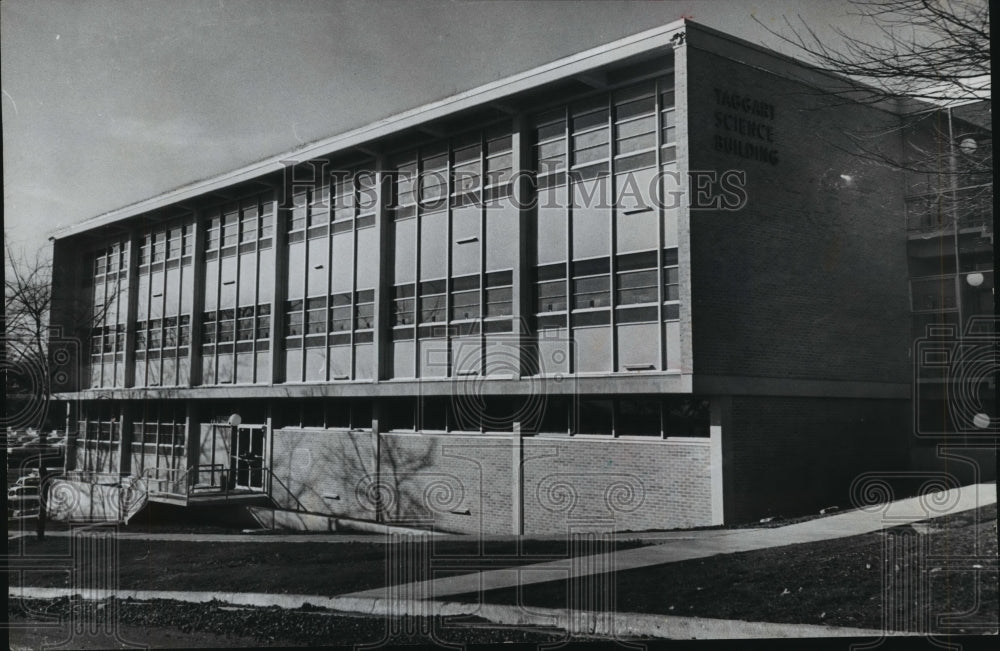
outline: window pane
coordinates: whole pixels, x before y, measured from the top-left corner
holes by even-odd
[[[582,434],[599,434],[612,435],[613,400],[584,399],[579,400],[578,422],[576,424],[576,432]]]

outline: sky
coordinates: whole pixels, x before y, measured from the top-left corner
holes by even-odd
[[[832,36],[832,26],[858,31],[866,29],[843,0],[537,0],[298,0],[4,0],[0,5],[5,236],[16,254],[48,250],[51,231],[409,109],[683,17],[792,55],[797,54],[764,27],[787,31],[784,20],[805,20],[822,35]]]

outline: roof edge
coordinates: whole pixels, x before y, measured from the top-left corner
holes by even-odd
[[[686,19],[682,19],[593,48],[539,66],[402,112],[342,133],[312,142],[260,160],[227,172],[188,184],[146,199],[89,218],[79,223],[50,231],[50,239],[61,239],[133,217],[242,182],[265,176],[283,169],[289,160],[302,161],[336,153],[426,122],[578,74],[671,44],[672,37],[689,26],[703,27]]]

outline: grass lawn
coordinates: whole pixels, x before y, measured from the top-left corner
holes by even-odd
[[[120,589],[264,592],[333,596],[377,587],[496,568],[510,567],[567,558],[571,550],[566,540],[541,541],[507,541],[449,540],[402,547],[382,543],[276,542],[183,542],[124,539],[117,541],[118,585]],[[10,585],[25,585],[39,587],[104,586],[110,562],[95,563],[87,553],[76,556],[86,560],[75,584],[68,568],[72,566],[70,537],[49,537],[40,543],[31,536],[7,542],[10,560]],[[616,549],[628,549],[642,545],[637,541],[620,541]]]
[[[937,519],[855,537],[731,554],[617,572],[612,578],[607,575],[539,584],[449,597],[449,600],[561,608],[571,605],[585,609],[603,608],[616,611],[793,623],[816,624],[954,634],[996,632],[998,607],[997,574],[997,507],[993,505]]]

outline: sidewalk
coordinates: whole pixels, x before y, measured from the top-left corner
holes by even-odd
[[[343,595],[344,597],[438,599],[446,596],[541,583],[600,573],[633,569],[725,554],[854,536],[996,503],[996,483],[965,486],[950,490],[770,529],[718,530],[692,533],[714,533],[718,535],[677,538],[658,544],[601,555],[555,561],[506,569],[482,571],[463,575],[369,590]]]
[[[216,600],[235,606],[263,607],[276,606],[285,609],[297,609],[307,605],[337,611],[384,617],[477,616],[500,625],[530,627],[554,627],[576,635],[590,635],[625,639],[639,637],[682,639],[804,638],[827,637],[879,638],[907,634],[869,629],[801,624],[790,624],[633,613],[600,612],[532,607],[528,609],[502,605],[344,597],[259,593],[236,593],[177,591],[118,590],[92,590],[80,595],[86,600],[98,600],[112,597],[145,601],[160,599],[200,603]],[[54,599],[73,596],[74,592],[65,588],[25,588],[9,588],[10,598]]]
[[[575,634],[626,637],[645,636],[676,639],[707,638],[852,636],[881,638],[883,631],[811,624],[787,624],[629,612],[598,611],[455,602],[447,596],[472,593],[666,564],[697,558],[849,537],[996,504],[996,485],[991,483],[964,487],[919,498],[912,498],[770,529],[720,529],[619,535],[626,539],[642,538],[653,545],[606,554],[577,557],[507,569],[479,571],[456,576],[329,596],[259,592],[76,589],[61,587],[10,587],[11,598],[52,598],[80,594],[86,600],[103,599],[111,596],[144,600],[163,599],[192,602],[216,600],[246,606],[297,608],[306,603],[334,610],[376,616],[475,615],[496,623],[517,626],[555,626]],[[322,541],[330,543],[356,541],[402,541],[400,536],[375,536],[249,534],[206,536],[204,541],[279,542]],[[191,535],[131,533],[128,537],[156,540],[191,539]],[[468,536],[447,537],[469,541]],[[511,540],[510,536],[490,537]],[[546,539],[566,539],[555,535]]]

